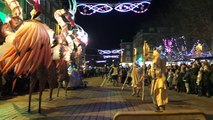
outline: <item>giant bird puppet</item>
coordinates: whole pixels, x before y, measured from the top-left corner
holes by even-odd
[[[56,11],[54,15],[56,20],[62,29],[60,34],[56,37],[54,37],[54,31],[45,24],[41,22],[39,16],[42,11],[39,5],[38,0],[28,0],[26,1],[35,8],[31,12],[31,19],[27,20],[23,20],[22,14],[22,9],[17,0],[4,0],[5,4],[9,7],[12,12],[12,17],[10,21],[0,25],[0,34],[4,39],[4,43],[0,47],[0,71],[2,75],[6,75],[10,70],[14,75],[14,79],[21,75],[26,74],[30,77],[30,81],[29,100],[28,112],[30,112],[31,100],[31,96],[34,88],[37,81],[39,81],[39,105],[38,112],[41,113],[41,102],[42,92],[44,89],[46,83],[46,79],[49,79],[49,83],[53,84],[52,79],[49,74],[57,70],[63,72],[60,70],[66,70],[67,64],[71,59],[79,57],[82,51],[87,43],[81,40],[84,37],[88,35],[84,32],[83,37],[79,34],[82,30],[78,25],[74,23],[74,16],[76,9],[76,0],[68,0],[69,5],[68,9],[61,9]],[[65,16],[69,23],[63,21],[62,16]],[[67,25],[71,25],[71,30],[68,29]],[[53,87],[51,87],[50,98],[51,100],[51,96]],[[63,77],[60,78],[60,74],[58,79],[62,79]],[[73,28],[75,28],[75,32],[73,32]],[[48,75],[48,77],[43,77]]]

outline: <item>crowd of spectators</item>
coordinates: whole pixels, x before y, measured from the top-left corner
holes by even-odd
[[[195,94],[199,96],[204,96],[209,97],[213,96],[213,65],[206,61],[201,62],[199,61],[195,61],[189,64],[172,65],[167,67],[167,75],[166,73],[167,79],[168,87],[170,90],[174,90],[178,92],[184,92],[188,94]]]
[[[172,65],[168,65],[167,67],[166,74],[168,89],[170,90],[174,90],[181,93],[194,94],[198,96],[202,96],[211,97],[213,96],[213,64],[209,64],[211,63],[206,61],[201,62],[199,61],[195,61],[188,64]],[[96,67],[94,67],[89,69],[85,69],[82,71],[83,77],[91,77],[100,76],[104,79],[105,78],[109,78],[108,80],[113,82],[113,80],[117,82],[118,83],[123,84],[126,79],[127,79],[127,85],[131,85],[131,66],[126,65],[126,66],[117,65],[113,65],[109,66],[105,65],[106,66],[94,68]],[[17,79],[17,84],[15,88],[11,88],[12,80],[10,83],[11,78],[9,77],[13,76],[9,73],[3,80],[1,76],[1,78],[0,87],[1,85],[0,92],[0,96],[6,94],[10,93],[12,90],[18,93],[26,93],[27,89],[29,89],[29,78],[24,76],[21,76],[21,77]],[[150,85],[152,79],[151,72],[151,65],[147,65],[146,68],[146,75],[145,84],[146,86]],[[27,85],[23,87],[23,84]],[[17,89],[19,88],[24,88],[22,89]],[[111,76],[113,75],[114,77]]]
[[[166,76],[168,88],[170,90],[174,90],[181,93],[194,94],[198,95],[199,96],[204,96],[209,97],[213,96],[213,64],[207,61],[194,61],[190,63],[184,63],[177,65],[172,65],[168,64],[166,71]],[[106,66],[88,69],[84,72],[84,76],[87,77],[102,76],[103,80],[105,78],[109,78],[108,80],[113,82],[115,79],[118,83],[123,84],[126,78],[128,78],[127,84],[131,86],[131,78],[130,74],[127,73],[131,73],[131,66],[125,65],[127,66],[116,65],[110,66],[104,65]],[[147,86],[151,84],[152,77],[151,74],[151,65],[149,64],[150,65],[146,65],[146,74],[145,85]],[[114,77],[116,73],[117,77]],[[113,71],[116,70],[116,72]]]
[[[83,74],[84,77],[92,77],[101,76],[103,78],[111,76],[112,73],[116,71],[117,71],[117,72],[113,74],[117,74],[117,80],[118,78],[120,82],[123,83],[124,83],[126,77],[129,70],[130,70],[130,66],[129,65],[123,66],[115,64],[113,64],[111,65],[105,65],[102,67],[91,67],[89,68],[88,66],[84,69]],[[113,65],[113,67],[111,66]],[[115,69],[117,70],[114,70]]]
[[[202,96],[211,97],[213,96],[213,64],[209,64],[211,63],[206,61],[199,62],[201,61],[194,61],[192,62],[187,64],[183,63],[178,65],[168,65],[166,70],[166,74],[167,84],[169,90],[173,90],[181,93],[194,94],[198,96]],[[125,66],[127,67],[119,66],[114,66],[118,68],[117,71],[117,79],[119,83],[123,84],[128,74],[128,72],[131,72],[131,66]],[[102,78],[107,77],[111,77],[109,76],[113,74],[110,70],[114,67],[106,66],[99,69],[100,73],[99,75],[102,75]],[[147,65],[146,68],[146,75],[145,84],[146,86],[150,85],[152,79],[151,72],[151,65]],[[128,79],[129,79],[127,83],[131,86],[131,76],[129,76]]]

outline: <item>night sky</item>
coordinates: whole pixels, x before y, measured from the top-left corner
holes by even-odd
[[[89,37],[89,42],[87,48],[88,49],[111,49],[120,48],[119,43],[120,45],[120,40],[123,40],[125,42],[130,42],[132,41],[135,34],[140,30],[141,26],[146,26],[147,22],[151,23],[153,20],[154,22],[153,17],[156,13],[158,6],[161,6],[161,4],[157,3],[157,0],[153,0],[148,11],[144,13],[140,14],[137,14],[132,12],[124,13],[118,12],[114,10],[108,13],[103,14],[99,13],[96,13],[92,15],[88,16],[81,15],[79,12],[76,13],[75,20],[76,23],[83,27],[84,30],[88,33]],[[94,3],[94,2],[111,3],[119,2],[119,0],[115,1],[116,0],[109,0],[106,2],[99,0],[89,0]],[[86,1],[79,1],[77,0],[78,4]],[[124,2],[124,0],[120,0],[120,2]],[[89,3],[88,1],[85,2]]]

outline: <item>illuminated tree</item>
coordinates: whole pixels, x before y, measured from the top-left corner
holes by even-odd
[[[206,43],[213,48],[212,42],[213,40],[213,10],[212,12],[213,5],[213,1],[211,0],[174,0],[171,5],[170,9],[171,13],[169,16],[171,20],[172,22],[173,20],[173,25],[172,25],[175,29],[177,34],[178,33],[181,35],[185,35],[188,39],[192,40],[191,43],[193,44],[196,40],[200,40]]]

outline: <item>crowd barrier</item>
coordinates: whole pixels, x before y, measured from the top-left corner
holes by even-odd
[[[204,113],[198,110],[167,110],[165,111],[127,111],[117,112],[114,116],[113,120],[206,120],[206,117]]]

